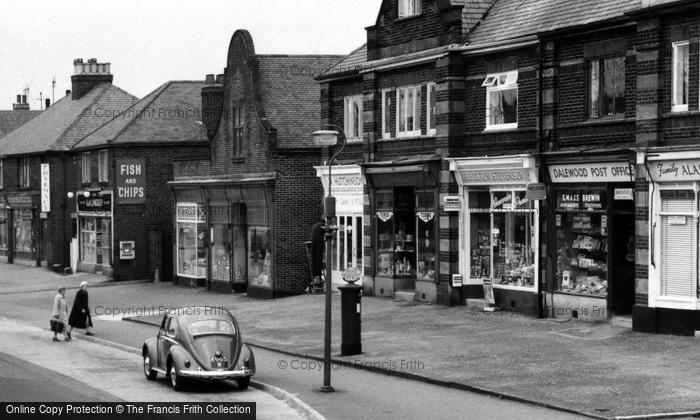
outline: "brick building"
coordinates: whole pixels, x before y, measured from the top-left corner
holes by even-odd
[[[484,297],[484,290],[492,289],[496,306],[534,315],[602,320],[615,316],[633,317],[635,329],[687,333],[698,328],[697,243],[696,182],[693,160],[697,142],[698,79],[697,6],[690,1],[538,1],[500,0],[477,2],[384,0],[375,25],[367,28],[367,43],[320,77],[323,122],[344,128],[349,143],[333,173],[358,176],[365,187],[352,189],[355,206],[346,210],[356,215],[362,202],[364,293],[448,304],[464,304],[466,299]],[[350,248],[335,251],[346,256]]]
[[[71,218],[71,212],[67,197],[68,188],[65,181],[72,178],[78,166],[71,149],[77,142],[113,117],[104,110],[125,109],[135,102],[136,98],[114,85],[109,63],[99,63],[94,58],[85,62],[78,58],[74,62],[74,73],[71,78],[72,90],[50,107],[0,140],[0,153],[3,183],[0,194],[5,223],[0,226],[6,229],[7,245],[3,252],[8,263],[17,260],[35,261],[37,265],[45,265],[61,267],[70,265],[69,243],[75,232],[75,220]]]
[[[139,279],[172,281],[173,235],[172,231],[173,205],[172,194],[167,183],[173,179],[173,161],[185,158],[207,157],[209,142],[202,124],[200,93],[204,83],[200,81],[172,81],[164,84],[131,106],[104,110],[113,114],[114,119],[88,135],[72,148],[77,170],[66,181],[75,198],[71,211],[77,215],[77,235],[79,246],[79,270],[111,274],[117,281]]]
[[[341,56],[297,56],[256,54],[251,36],[246,30],[237,30],[232,37],[223,76],[209,75],[201,92],[203,122],[211,142],[209,158],[205,160],[182,160],[175,163],[175,179],[171,184],[175,197],[175,238],[174,273],[178,283],[228,292],[248,292],[249,296],[280,297],[303,293],[308,283],[309,276],[304,246],[313,224],[321,215],[321,188],[312,169],[322,161],[322,150],[313,145],[311,133],[319,128],[319,89],[313,78],[339,60]]]

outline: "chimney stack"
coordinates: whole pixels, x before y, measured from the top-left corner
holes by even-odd
[[[26,99],[26,95],[18,95],[16,96],[17,102],[13,104],[13,110],[28,110],[30,109],[29,104],[28,104]]]
[[[98,63],[96,58],[92,58],[85,62],[80,58],[73,60],[74,69],[74,73],[71,77],[72,87],[72,100],[78,100],[99,84],[108,83],[112,84],[113,76],[110,72],[110,63]]]
[[[212,140],[218,128],[221,117],[223,106],[224,88],[223,84],[224,80],[223,74],[216,75],[208,74],[205,79],[205,84],[202,88],[201,92],[202,100],[202,122],[206,130],[208,139]]]

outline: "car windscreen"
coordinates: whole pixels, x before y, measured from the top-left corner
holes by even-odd
[[[235,330],[233,324],[229,321],[218,319],[209,319],[205,320],[200,320],[194,321],[190,324],[189,329],[190,335],[195,336],[205,334],[216,334],[235,335]]]

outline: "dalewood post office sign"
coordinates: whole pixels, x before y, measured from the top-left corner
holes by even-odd
[[[146,200],[146,161],[142,158],[132,158],[128,159],[116,159],[115,182],[116,203],[121,204],[144,204]]]

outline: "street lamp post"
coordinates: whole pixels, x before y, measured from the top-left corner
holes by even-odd
[[[334,234],[337,228],[334,224],[335,214],[335,199],[332,195],[331,191],[332,179],[331,174],[333,161],[345,147],[345,135],[343,131],[340,127],[333,125],[327,125],[328,128],[332,128],[334,130],[322,130],[314,132],[313,135],[316,145],[329,147],[337,144],[339,135],[342,141],[341,148],[328,160],[328,194],[324,202],[324,211],[326,219],[326,265],[325,288],[325,316],[324,349],[324,383],[320,390],[323,392],[333,392],[334,388],[331,385],[331,319],[332,297],[332,243]]]

